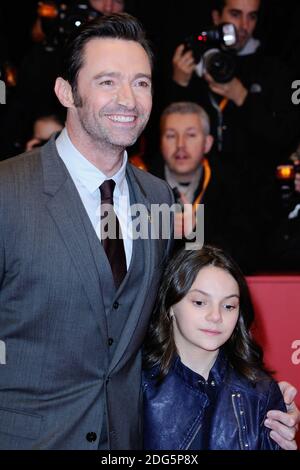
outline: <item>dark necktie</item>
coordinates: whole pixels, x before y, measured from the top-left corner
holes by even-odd
[[[115,181],[111,180],[105,180],[100,187],[101,198],[101,241],[111,266],[112,272],[116,287],[117,289],[120,285],[127,272],[126,259],[121,229],[118,218],[113,208],[113,194],[115,186]],[[110,205],[109,211],[105,210],[104,205]]]

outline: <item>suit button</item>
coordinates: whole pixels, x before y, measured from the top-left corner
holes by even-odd
[[[95,442],[97,439],[97,434],[93,432],[89,432],[88,434],[87,432],[86,438],[88,442]]]
[[[108,341],[108,345],[111,346],[112,346],[113,342],[114,342],[113,338],[109,338]]]
[[[114,309],[118,309],[119,307],[119,302],[115,301],[117,302],[114,302],[113,307]]]

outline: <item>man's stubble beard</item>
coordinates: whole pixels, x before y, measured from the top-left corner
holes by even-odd
[[[125,130],[123,131],[125,134],[123,138],[121,135],[116,135],[104,126],[101,125],[99,121],[95,121],[91,123],[90,121],[79,114],[79,118],[81,126],[85,132],[90,138],[94,142],[101,146],[107,146],[120,149],[124,149],[133,145],[137,140],[147,125],[148,119],[144,121],[134,133],[131,133]]]
[[[94,114],[88,112],[83,114],[79,111],[84,108],[84,101],[77,91],[76,88],[73,93],[74,104],[76,108],[81,127],[84,129],[85,133],[89,136],[92,141],[97,142],[98,145],[103,146],[113,147],[115,149],[124,149],[133,145],[137,140],[142,133],[146,126],[149,120],[150,114],[141,122],[139,127],[129,140],[123,141],[117,141],[113,139],[113,134],[106,127],[101,125],[100,121],[101,117],[101,113],[98,113],[97,117],[100,120],[94,119],[93,122],[88,118]],[[130,132],[125,135],[129,137]],[[137,114],[140,118],[140,114],[138,111]]]

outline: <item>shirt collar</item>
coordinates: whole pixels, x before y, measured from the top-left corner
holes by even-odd
[[[71,141],[66,128],[64,128],[56,140],[56,145],[59,155],[66,166],[71,176],[74,181],[79,181],[91,194],[98,190],[100,185],[107,179],[113,179],[116,184],[116,195],[124,194],[126,178],[126,167],[128,158],[126,150],[124,152],[122,166],[111,178],[109,178],[83,156],[76,148]]]
[[[237,54],[239,56],[244,56],[256,53],[257,50],[260,46],[260,41],[252,37],[251,36],[245,45],[244,48],[240,50]]]

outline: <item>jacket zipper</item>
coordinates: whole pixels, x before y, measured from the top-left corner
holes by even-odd
[[[200,423],[194,432],[187,446],[186,446],[184,450],[188,450],[190,446],[197,434],[200,430],[202,425],[202,423]]]
[[[242,432],[240,420],[239,412],[236,406],[235,399],[236,401],[236,393],[232,393],[231,396],[233,408],[236,419],[238,426],[239,438],[240,448],[243,450],[245,450],[242,437]]]
[[[239,438],[240,446],[241,450],[249,450],[249,445],[246,441],[245,443],[243,437],[244,432],[242,431],[246,431],[246,426],[241,423],[241,417],[240,415],[245,412],[244,411],[238,409],[236,401],[241,396],[240,393],[233,393],[231,394],[231,398],[234,414],[237,422],[239,433]]]

